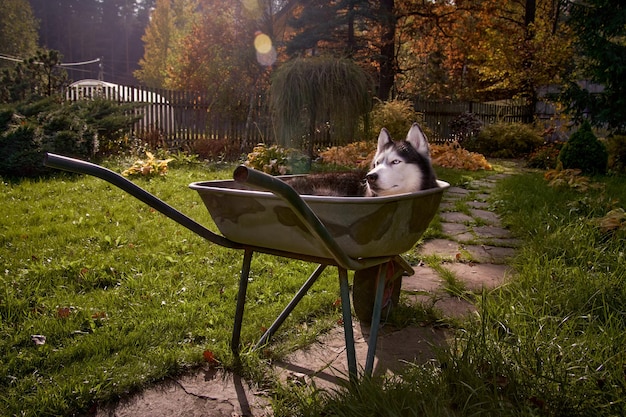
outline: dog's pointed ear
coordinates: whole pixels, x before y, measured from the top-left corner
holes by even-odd
[[[388,143],[392,142],[392,140],[389,133],[386,128],[382,128],[378,138],[377,153],[378,153],[382,152],[384,148]]]
[[[410,143],[417,151],[419,153],[426,158],[430,158],[429,145],[425,135],[417,123],[414,122],[407,135],[406,141]]]

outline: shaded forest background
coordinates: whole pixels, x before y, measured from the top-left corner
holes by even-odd
[[[150,13],[155,5],[155,0],[29,0],[35,17],[39,22],[39,38],[41,46],[61,52],[63,63],[79,63],[101,59],[99,63],[69,67],[65,67],[71,80],[88,78],[103,79],[110,82],[122,84],[133,84],[138,83],[132,73],[139,68],[138,64],[144,53],[144,45],[141,39],[149,22]]]
[[[94,78],[121,84],[139,84],[152,88],[205,92],[210,95],[208,108],[248,115],[254,98],[269,91],[273,75],[287,62],[298,58],[323,57],[351,59],[372,77],[372,95],[382,101],[398,98],[481,102],[516,99],[524,101],[531,109],[547,92],[578,120],[590,116],[592,123],[622,132],[626,130],[626,78],[626,5],[618,0],[591,0],[583,2],[568,0],[378,0],[250,0],[232,1],[210,0],[0,0],[4,14],[0,16],[0,66],[6,68],[11,59],[32,57],[39,46],[60,52],[61,61],[71,80]]]
[[[96,77],[118,84],[134,84],[138,82],[151,87],[179,89],[206,89],[238,77],[233,83],[238,85],[258,82],[263,72],[257,68],[252,43],[257,31],[268,35],[278,56],[273,66],[297,56],[326,55],[349,57],[371,73],[375,79],[378,99],[385,100],[400,94],[416,94],[436,99],[489,100],[523,96],[532,100],[536,86],[557,82],[571,55],[571,36],[563,22],[568,2],[560,0],[512,0],[504,2],[489,0],[441,1],[285,0],[231,1],[199,0],[28,0],[38,25],[39,45],[59,51],[64,63],[82,63],[100,59],[96,64],[66,67],[71,80]],[[7,3],[21,0],[1,0]],[[227,70],[226,79],[220,74]]]

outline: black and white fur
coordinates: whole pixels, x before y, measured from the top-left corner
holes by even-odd
[[[393,141],[385,127],[381,131],[378,138],[377,150],[372,162],[370,171],[366,174],[366,196],[385,196],[415,192],[421,190],[437,187],[436,175],[431,164],[428,141],[418,124],[414,123],[410,129],[405,140],[397,142]]]

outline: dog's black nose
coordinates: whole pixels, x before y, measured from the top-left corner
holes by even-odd
[[[366,174],[366,179],[368,183],[372,183],[376,181],[378,179],[378,175],[376,173]]]

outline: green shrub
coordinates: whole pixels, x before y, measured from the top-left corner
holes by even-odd
[[[0,136],[0,176],[5,177],[28,177],[40,175],[44,170],[42,163],[43,159],[43,140],[41,130],[36,128],[34,124],[20,124],[11,128]]]
[[[612,170],[616,172],[622,173],[626,172],[626,135],[615,135],[607,138],[606,146],[608,153],[608,167]]]
[[[572,134],[563,147],[559,155],[559,160],[562,164],[564,169],[579,169],[585,174],[602,174],[606,172],[608,163],[608,154],[605,145],[599,141],[592,131],[590,123],[585,120],[578,130]]]
[[[189,146],[192,153],[197,155],[202,159],[214,161],[237,161],[241,156],[242,152],[241,150],[242,146],[241,142],[223,138],[217,139],[200,138],[191,142]]]
[[[563,144],[562,142],[546,143],[537,149],[532,153],[529,156],[527,160],[527,166],[531,168],[546,169],[555,169],[557,166],[558,157]]]
[[[78,115],[91,127],[98,133],[99,151],[102,155],[127,150],[129,142],[125,140],[125,133],[131,128],[134,123],[142,118],[142,113],[137,104],[131,103],[120,104],[111,100],[103,99],[96,99],[92,100],[81,100],[71,103],[68,110],[73,113]]]
[[[477,136],[471,137],[466,140],[462,143],[463,147],[472,152],[477,152],[489,157],[506,158],[515,158],[524,157],[532,153],[535,149],[543,144],[543,140],[539,134],[529,125],[517,123],[510,124],[498,123],[483,128]]]
[[[12,119],[14,112],[14,110],[10,108],[4,108],[0,109],[0,132],[7,130]]]
[[[406,100],[391,100],[377,103],[371,113],[371,122],[374,133],[378,134],[383,127],[387,129],[394,140],[401,140],[405,138],[412,124],[417,121],[421,120],[420,114],[415,111],[410,101]]]
[[[483,124],[476,114],[469,112],[465,112],[454,118],[450,123],[450,128],[452,136],[460,143],[472,137],[476,137],[482,128]]]
[[[275,145],[268,147],[264,144],[259,144],[254,148],[252,152],[248,154],[245,165],[260,171],[273,175],[281,175],[297,173],[301,173],[305,171],[304,167],[307,166],[308,158],[297,150],[292,149],[288,149]]]
[[[43,154],[48,151],[82,159],[91,159],[97,150],[97,136],[95,130],[89,126],[71,106],[65,106],[55,103],[48,98],[39,102],[22,107],[30,117],[14,112],[10,115],[10,120],[0,134],[0,176],[7,177],[31,177],[43,174],[47,170],[43,165]],[[33,109],[42,110],[38,112]]]
[[[371,163],[371,162],[376,151],[377,144],[373,141],[363,141],[359,142],[354,142],[344,146],[334,146],[320,153],[320,162],[324,164],[338,166],[354,168],[355,167],[367,169]]]
[[[59,97],[48,97],[32,102],[28,102],[20,104],[16,109],[16,112],[23,116],[27,118],[35,118],[38,116],[54,110],[61,104]]]

